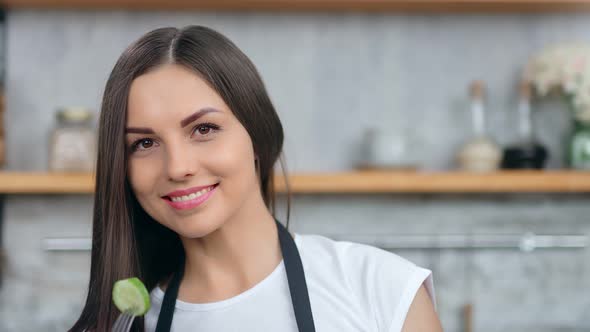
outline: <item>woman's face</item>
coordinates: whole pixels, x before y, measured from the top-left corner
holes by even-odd
[[[219,228],[237,212],[247,200],[260,194],[254,162],[254,153],[251,140],[246,130],[235,117],[223,100],[208,84],[192,71],[180,65],[166,64],[135,79],[130,88],[126,126],[126,141],[128,153],[128,176],[132,189],[140,204],[152,218],[184,237],[195,238],[204,236]]]

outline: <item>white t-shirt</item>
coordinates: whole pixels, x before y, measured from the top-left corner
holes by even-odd
[[[351,332],[356,331],[397,332],[401,331],[406,315],[419,287],[424,284],[434,304],[435,300],[431,271],[421,268],[397,255],[371,246],[341,241],[334,241],[323,236],[295,234],[295,239],[302,261],[305,273],[316,331],[321,332]],[[232,298],[212,303],[189,303],[177,300],[171,330],[175,332],[195,331],[200,332],[216,332],[273,331],[296,332],[297,328],[284,265],[282,261],[271,274],[250,289]],[[152,306],[145,317],[146,331],[154,332],[165,292],[156,286],[151,292]]]

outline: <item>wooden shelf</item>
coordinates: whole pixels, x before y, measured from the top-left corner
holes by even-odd
[[[290,176],[291,191],[296,194],[363,194],[386,193],[590,193],[590,172],[562,171],[507,171],[484,174],[457,172],[430,172],[378,171],[360,171],[354,172],[294,174]],[[94,189],[93,174],[63,174],[39,173],[0,172],[0,193],[7,194],[92,194]],[[282,176],[277,176],[275,184],[278,192],[285,192],[285,186]]]
[[[295,175],[291,177],[292,189],[294,193],[505,193],[548,192],[559,193],[590,192],[590,172],[556,171],[549,172],[541,171],[506,171],[483,174],[459,172],[399,172],[377,171],[324,174],[307,174]],[[284,190],[282,183],[278,181],[279,191]]]
[[[590,9],[590,0],[0,0],[0,4],[5,8],[12,9],[34,8],[55,9],[73,9],[96,10],[124,9],[155,10],[248,11],[348,11],[381,12],[385,11],[398,12],[432,12],[436,13],[447,12],[459,13],[464,12],[571,12]]]
[[[94,192],[94,179],[93,175],[84,173],[78,174],[43,173],[39,172],[30,173],[26,172],[6,172],[0,172],[0,193],[9,194],[83,194],[85,193],[90,194]]]

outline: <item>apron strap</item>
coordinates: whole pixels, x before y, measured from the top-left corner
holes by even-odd
[[[290,293],[299,332],[314,332],[315,328],[304,271],[299,253],[293,238],[286,228],[279,222],[275,219],[278,229],[279,238],[290,291]]]
[[[179,270],[174,274],[172,279],[169,283],[164,296],[156,327],[155,332],[169,332],[171,328],[172,321],[174,313],[175,306],[181,280],[184,273],[184,258],[181,261]]]
[[[299,332],[315,332],[315,328],[313,318],[305,276],[300,256],[295,241],[288,231],[279,221],[275,219],[278,231],[278,235],[289,286],[292,303]],[[180,268],[174,275],[166,290],[158,320],[155,332],[170,332],[177,297],[180,284],[184,270],[184,261],[183,259]]]

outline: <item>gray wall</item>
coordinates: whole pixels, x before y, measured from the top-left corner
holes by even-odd
[[[6,68],[8,170],[45,170],[47,159],[47,136],[53,124],[53,110],[64,105],[80,105],[98,109],[106,77],[123,48],[146,31],[161,26],[208,25],[224,33],[248,54],[260,70],[286,129],[286,153],[289,171],[326,171],[350,169],[355,161],[355,149],[365,127],[383,126],[388,130],[407,134],[424,169],[445,170],[453,167],[453,154],[470,133],[466,96],[468,81],[483,78],[489,85],[489,124],[492,134],[502,145],[514,139],[516,86],[519,73],[527,58],[544,46],[554,42],[590,39],[590,15],[499,16],[430,16],[342,14],[266,14],[79,12],[52,12],[20,11],[8,13]],[[476,331],[540,331],[539,326],[590,325],[589,251],[500,252],[402,251],[397,253],[434,270],[439,310],[446,331],[461,331],[460,308],[466,301],[474,302]],[[345,236],[349,234],[384,234],[543,233],[589,233],[587,195],[381,195],[358,196],[295,196],[291,219],[296,232]],[[0,331],[64,331],[80,313],[89,271],[89,253],[46,253],[40,246],[44,237],[90,236],[91,224],[91,196],[9,196],[6,203],[3,242],[9,259],[4,285],[0,292]],[[551,169],[562,166],[561,142],[568,128],[568,114],[557,99],[535,104],[539,137],[552,149]]]

